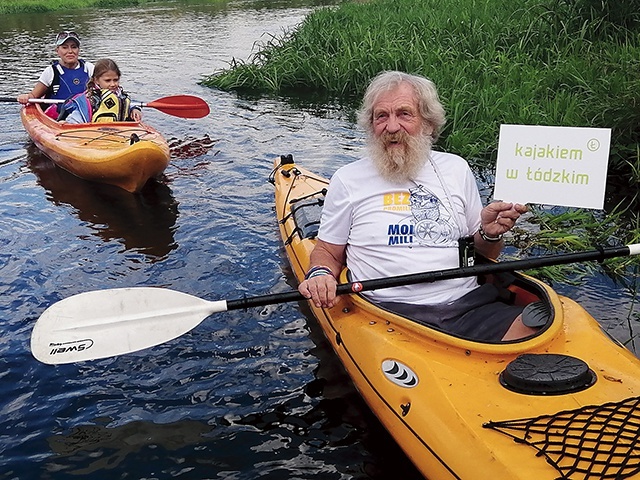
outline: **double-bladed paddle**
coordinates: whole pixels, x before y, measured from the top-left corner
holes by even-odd
[[[31,349],[35,358],[46,364],[60,364],[97,359],[134,352],[172,340],[191,330],[212,314],[227,311],[302,300],[303,296],[297,291],[227,300],[209,301],[184,293],[164,288],[148,287],[134,287],[92,291],[72,296],[55,303],[45,310],[35,324],[31,338]],[[338,286],[338,294],[344,294],[449,279],[520,270],[587,261],[602,261],[606,259],[640,254],[640,243],[632,245],[495,263],[479,264],[475,266],[412,274],[343,284]]]
[[[188,95],[177,95],[164,97],[147,103],[140,103],[132,102],[132,106],[141,107],[153,108],[167,114],[183,118],[202,118],[206,116],[210,113],[210,109],[207,103],[199,97]],[[65,100],[35,98],[28,101],[31,103],[56,104],[65,102]],[[17,102],[17,99],[13,97],[0,97],[0,102]]]

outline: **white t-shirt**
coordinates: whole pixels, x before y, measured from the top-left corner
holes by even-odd
[[[44,70],[39,77],[38,81],[48,87],[52,84],[54,77],[53,65],[48,65]],[[94,65],[90,62],[85,61],[84,66],[85,70],[90,78],[93,74],[94,69]],[[64,73],[63,69],[59,67],[59,72],[62,76]],[[80,61],[75,69],[81,68]]]
[[[431,157],[416,179],[403,185],[393,184],[381,178],[371,160],[364,158],[338,169],[331,179],[322,214],[318,238],[329,243],[346,246],[346,261],[355,281],[459,267],[458,238],[475,234],[480,224],[481,200],[475,178],[464,158],[451,154],[433,151]],[[440,304],[454,301],[478,286],[476,278],[472,277],[369,291],[364,293],[372,300],[382,302],[399,302],[415,304]]]

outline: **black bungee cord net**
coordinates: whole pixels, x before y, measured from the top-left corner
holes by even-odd
[[[484,424],[484,428],[491,428],[511,437],[517,442],[526,444],[537,450],[537,456],[544,456],[548,463],[557,469],[560,474],[558,480],[564,479],[579,480],[612,479],[619,480],[628,478],[640,472],[640,397],[632,397],[622,401],[590,406],[531,418],[502,421],[491,421]]]

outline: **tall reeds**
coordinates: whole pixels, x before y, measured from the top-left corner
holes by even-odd
[[[311,13],[297,29],[269,38],[247,62],[233,60],[229,69],[214,73],[202,83],[222,89],[262,93],[293,94],[310,91],[341,99],[347,104],[355,104],[371,78],[381,71],[395,69],[422,74],[434,80],[438,86],[449,120],[441,141],[442,147],[461,154],[479,164],[493,165],[499,127],[501,123],[603,127],[614,128],[610,172],[631,179],[629,184],[636,185],[640,178],[627,176],[629,163],[638,165],[637,148],[640,114],[640,32],[638,20],[640,0],[620,2],[600,0],[373,0],[365,3],[345,3],[336,8],[322,8]],[[617,14],[620,7],[629,15]]]
[[[449,119],[439,143],[443,149],[463,155],[480,170],[495,165],[500,123],[613,128],[606,211],[585,211],[578,209],[534,208],[526,230],[517,230],[511,240],[521,255],[580,249],[610,243],[632,243],[640,241],[638,185],[640,181],[640,0],[400,0],[373,0],[362,3],[346,2],[335,8],[323,8],[312,12],[297,29],[269,38],[248,61],[233,61],[229,69],[213,73],[204,83],[221,89],[296,96],[310,91],[339,99],[347,108],[355,107],[370,79],[381,71],[396,69],[424,75],[436,82]],[[584,264],[546,270],[545,275],[552,280],[582,277],[593,272]],[[623,279],[633,258],[607,269],[612,276]]]

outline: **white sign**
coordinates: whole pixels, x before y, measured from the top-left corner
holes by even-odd
[[[530,203],[599,209],[603,209],[610,144],[611,130],[603,128],[562,127],[514,125],[501,125],[498,150],[494,199],[519,203]]]

